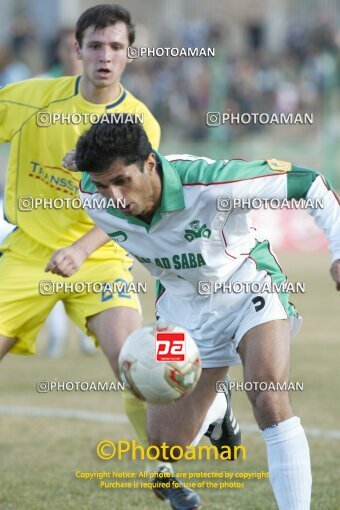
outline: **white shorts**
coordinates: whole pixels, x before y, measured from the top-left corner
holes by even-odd
[[[256,288],[256,293],[248,292],[233,293],[219,291],[208,296],[197,295],[190,299],[184,299],[165,291],[157,301],[157,315],[160,321],[178,325],[188,330],[198,346],[201,356],[203,368],[223,367],[237,364],[241,362],[237,349],[239,343],[247,331],[256,326],[273,320],[290,318],[291,327],[291,336],[295,335],[301,324],[301,319],[296,312],[294,307],[288,303],[288,293],[281,295],[275,292],[258,292]],[[275,278],[265,270],[258,271],[255,264],[251,259],[247,259],[227,283],[243,282],[250,284],[254,282],[270,284]],[[281,280],[285,278],[281,272]]]

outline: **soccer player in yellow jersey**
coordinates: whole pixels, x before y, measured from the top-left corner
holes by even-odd
[[[98,341],[112,364],[113,352],[119,349],[127,334],[140,325],[139,305],[136,296],[128,293],[123,295],[87,293],[54,293],[43,295],[39,291],[39,281],[44,280],[62,280],[59,276],[47,276],[44,269],[54,251],[73,244],[64,254],[66,271],[70,266],[80,268],[75,281],[112,282],[119,278],[129,281],[131,261],[125,252],[112,242],[108,242],[85,260],[89,250],[85,250],[84,235],[91,246],[91,239],[103,238],[103,243],[107,240],[106,235],[94,226],[88,215],[81,209],[68,208],[65,200],[63,208],[48,207],[33,207],[34,201],[28,203],[25,197],[53,199],[71,199],[78,196],[78,178],[62,166],[63,155],[74,146],[80,134],[90,126],[89,114],[117,113],[126,110],[133,114],[142,115],[153,146],[158,147],[160,136],[159,125],[146,107],[121,86],[120,78],[128,62],[127,49],[134,39],[134,29],[128,12],[120,6],[95,6],[84,13],[77,22],[77,51],[84,68],[82,76],[53,79],[33,79],[6,86],[0,90],[0,141],[11,143],[5,198],[5,215],[10,223],[17,225],[17,229],[7,237],[1,247],[0,272],[0,359],[7,351],[23,354],[33,354],[35,350],[35,339],[38,331],[56,301],[62,299],[69,317],[83,330],[90,332]],[[56,113],[64,117],[59,121],[51,122]]]

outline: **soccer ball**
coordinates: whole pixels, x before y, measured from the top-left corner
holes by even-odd
[[[156,324],[136,330],[129,336],[120,352],[119,364],[121,379],[129,390],[139,399],[154,404],[167,404],[173,402],[194,388],[198,381],[201,373],[201,362],[198,347],[187,331],[180,327],[172,325],[160,326]]]

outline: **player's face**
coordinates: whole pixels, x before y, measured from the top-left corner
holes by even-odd
[[[118,160],[111,165],[107,170],[99,173],[93,173],[89,172],[92,181],[96,186],[100,194],[107,198],[113,199],[117,204],[117,208],[129,216],[134,216],[151,217],[153,213],[159,205],[161,196],[161,181],[156,169],[156,158],[152,152],[144,163],[144,171],[142,172],[136,164],[125,166],[122,162]],[[125,207],[119,206],[122,201]]]
[[[106,88],[116,84],[119,80],[129,60],[127,56],[127,49],[129,45],[127,26],[122,22],[119,22],[106,28],[95,31],[93,26],[88,27],[85,31],[83,36],[82,47],[76,44],[76,48],[78,57],[83,63],[83,79],[88,81],[97,88]]]

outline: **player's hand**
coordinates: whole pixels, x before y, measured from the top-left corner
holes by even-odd
[[[173,326],[163,320],[159,320],[150,324],[150,325],[153,329],[154,334],[158,333],[159,332],[164,332],[170,330],[168,329],[172,327]]]
[[[333,261],[330,271],[332,277],[336,283],[336,288],[339,292],[340,290],[340,259]]]
[[[59,275],[63,277],[69,277],[76,273],[81,266],[83,262],[87,257],[84,251],[74,246],[69,246],[69,247],[55,251],[52,255],[44,271]]]
[[[75,161],[76,149],[73,149],[73,150],[65,154],[65,155],[62,161],[62,166],[67,169],[73,171],[80,171],[77,167]]]

